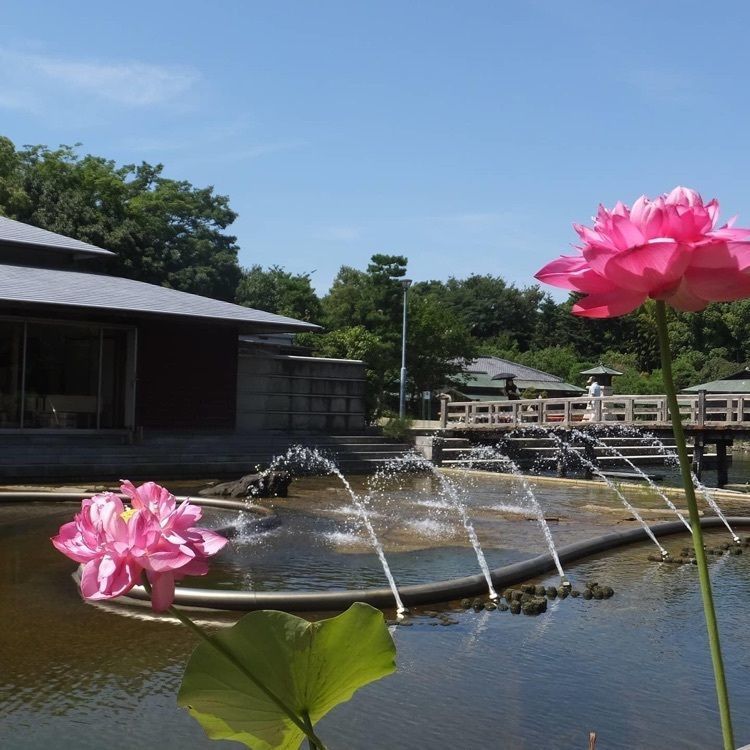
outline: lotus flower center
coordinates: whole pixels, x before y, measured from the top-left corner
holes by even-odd
[[[137,510],[131,507],[124,510],[120,515],[123,520],[127,523],[131,517],[137,513]]]

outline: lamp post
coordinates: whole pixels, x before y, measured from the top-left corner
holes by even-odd
[[[411,279],[401,279],[400,282],[403,289],[403,316],[402,339],[402,358],[400,374],[399,407],[399,417],[403,419],[405,416],[405,399],[406,377],[406,347],[407,325],[407,304],[408,290],[412,283]]]

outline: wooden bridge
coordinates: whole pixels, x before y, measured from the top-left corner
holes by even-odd
[[[605,425],[640,428],[659,432],[672,429],[666,395],[623,395],[594,398],[586,397],[573,398],[454,402],[444,398],[441,403],[440,425],[441,429],[508,431],[536,425],[544,427],[582,428]],[[750,435],[750,395],[706,396],[705,391],[695,395],[679,395],[678,402],[682,422],[687,432],[710,430]]]
[[[604,427],[623,428],[622,432],[635,429],[658,436],[672,436],[672,427],[666,395],[619,395],[593,398],[587,396],[575,398],[453,402],[445,398],[441,401],[440,427],[444,434],[465,438],[473,443],[525,429],[568,430],[600,430]],[[680,417],[687,436],[692,441],[693,467],[699,478],[709,455],[717,471],[717,485],[727,484],[729,459],[727,449],[735,439],[750,438],[750,394],[710,395],[701,393],[677,396]],[[716,454],[707,454],[705,447],[710,444],[716,445]]]

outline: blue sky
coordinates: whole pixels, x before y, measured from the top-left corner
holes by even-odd
[[[167,174],[227,194],[240,217],[233,228],[239,239],[242,264],[281,265],[293,272],[312,272],[316,288],[325,292],[341,264],[363,267],[374,252],[400,253],[409,257],[409,275],[416,280],[491,272],[519,285],[531,284],[534,271],[573,242],[572,221],[586,222],[600,202],[631,201],[641,193],[657,194],[682,183],[721,200],[724,216],[740,213],[740,224],[750,224],[750,184],[747,179],[750,60],[750,5],[743,3],[680,3],[524,0],[513,4],[494,2],[253,2],[246,0],[104,3],[0,2],[0,131],[18,143],[83,143],[83,150],[124,162],[164,162]]]

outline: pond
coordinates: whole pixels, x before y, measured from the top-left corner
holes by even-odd
[[[507,612],[462,610],[455,605],[420,611],[392,631],[398,648],[398,673],[360,691],[351,702],[337,708],[319,726],[330,749],[441,747],[586,748],[589,730],[597,731],[601,750],[719,747],[721,737],[695,567],[647,562],[654,545],[643,544],[580,562],[566,571],[575,587],[593,579],[616,589],[612,600],[551,600],[547,613],[536,617],[515,616]],[[241,747],[233,743],[214,744],[174,701],[183,666],[196,642],[177,624],[110,611],[82,602],[71,579],[72,564],[53,549],[47,540],[75,510],[74,504],[0,505],[0,599],[5,619],[0,647],[0,746],[9,750],[175,748]],[[323,589],[385,585],[381,568],[346,509],[351,503],[332,478],[295,480],[289,498],[272,501],[282,526],[263,535],[242,535],[220,559],[208,580],[191,579],[188,584],[265,589]],[[455,513],[440,496],[432,478],[423,476],[401,479],[372,499],[373,517],[398,583],[405,584],[478,573],[477,561]],[[750,741],[750,630],[750,554],[710,558],[738,744]],[[538,526],[522,503],[517,486],[503,477],[461,478],[464,496],[491,567],[532,556],[547,550]],[[633,524],[604,487],[539,484],[536,490],[558,545]],[[644,493],[628,497],[652,519],[669,517],[655,497]],[[671,551],[687,544],[686,534],[663,541]],[[728,541],[727,532],[709,533],[710,540]],[[227,522],[227,513],[210,518],[216,526]],[[743,514],[743,500],[728,513]],[[540,581],[557,585],[556,576]]]

